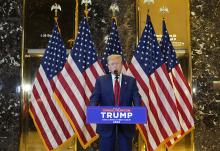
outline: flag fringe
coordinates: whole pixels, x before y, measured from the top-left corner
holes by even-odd
[[[72,136],[66,140],[66,141],[59,145],[55,148],[51,150],[50,150],[46,144],[46,142],[44,140],[40,130],[36,122],[33,114],[29,108],[29,113],[33,120],[35,126],[39,135],[41,140],[42,140],[43,144],[47,151],[54,151],[60,148],[61,148],[72,141],[75,137],[75,135]]]
[[[187,131],[180,137],[174,142],[175,143],[170,146],[167,146],[167,144],[166,144],[166,148],[171,149],[179,142],[184,138],[182,137],[184,137],[188,134],[192,132],[195,128],[194,126]],[[168,139],[167,143],[169,141]]]
[[[166,142],[173,138],[177,136],[181,133],[181,129],[180,131],[178,131],[171,136],[167,138],[159,144],[155,150],[156,150],[162,145],[166,144]],[[144,140],[145,144],[148,145],[147,141],[144,134],[143,133],[143,132],[140,126],[138,125],[140,124],[136,124],[138,128],[143,140]]]
[[[64,113],[64,115],[65,115],[72,126],[74,130],[75,134],[77,137],[80,143],[83,148],[84,149],[85,149],[89,146],[95,141],[100,137],[97,135],[95,137],[91,138],[92,139],[85,144],[83,142],[79,136],[79,135],[75,126],[68,114],[64,108],[61,102],[57,96],[55,92],[54,94],[54,97],[58,104],[61,108]]]

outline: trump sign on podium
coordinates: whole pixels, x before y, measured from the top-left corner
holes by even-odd
[[[86,111],[87,117],[87,123],[108,124],[143,124],[147,122],[147,109],[144,107],[120,107],[102,106],[90,106],[88,107],[87,108],[87,113]]]

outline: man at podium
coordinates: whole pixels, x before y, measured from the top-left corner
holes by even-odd
[[[97,78],[94,90],[90,98],[90,105],[93,106],[133,106],[133,105],[137,106],[141,106],[141,97],[138,91],[138,88],[136,84],[136,80],[132,77],[122,74],[122,56],[120,55],[115,54],[108,56],[107,61],[109,70],[111,73]],[[116,150],[123,151],[132,151],[132,140],[134,135],[135,129],[135,124],[97,124],[96,132],[98,133],[100,138],[99,145],[100,151],[112,151]]]

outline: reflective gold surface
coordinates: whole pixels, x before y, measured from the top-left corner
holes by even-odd
[[[151,17],[151,20],[153,24],[155,31],[159,38],[160,36],[161,38],[162,30],[162,19],[165,18],[166,24],[170,35],[171,41],[172,41],[175,48],[180,49],[188,49],[189,45],[190,45],[189,34],[189,21],[190,23],[189,16],[189,1],[187,0],[180,0],[176,1],[170,0],[166,0],[154,1],[154,4],[148,5],[143,1],[145,0],[137,0],[138,14],[139,32],[139,36],[141,35],[143,30],[146,23],[146,17],[148,13]],[[160,8],[164,6],[167,7],[169,11],[168,13],[163,15],[160,11]],[[149,9],[149,14],[148,12]]]

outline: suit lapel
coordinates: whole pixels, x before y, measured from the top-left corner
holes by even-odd
[[[112,77],[110,73],[107,80],[107,82],[106,86],[110,86],[109,87],[110,92],[109,97],[111,97],[111,99],[113,102],[114,105],[114,93],[113,88]]]
[[[126,77],[122,74],[122,78],[120,92],[120,99],[121,103],[126,100],[124,100],[125,98],[124,94],[125,95],[126,95],[127,83],[128,85]]]

